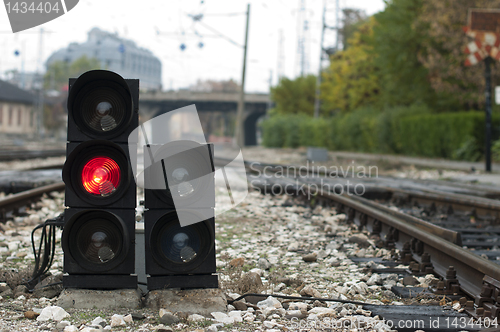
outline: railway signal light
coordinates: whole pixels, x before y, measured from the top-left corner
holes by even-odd
[[[218,288],[218,277],[214,275],[216,271],[215,250],[215,223],[214,219],[215,193],[213,154],[213,145],[184,140],[178,140],[162,145],[148,145],[144,148],[145,168],[144,178],[145,184],[145,234],[146,272],[149,276],[147,284],[149,290],[168,288]]]
[[[137,288],[137,282],[135,272],[135,223],[136,187],[134,178],[136,163],[130,156],[128,140],[138,125],[138,108],[139,80],[124,79],[116,73],[103,70],[95,70],[84,73],[77,79],[69,79],[67,156],[63,171],[63,179],[66,185],[64,226],[62,238],[62,244],[64,252],[64,272],[63,283],[64,287],[89,288]]]

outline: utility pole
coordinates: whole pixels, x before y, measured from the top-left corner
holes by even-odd
[[[326,27],[325,21],[326,7],[326,0],[323,0],[322,24],[322,28],[320,46],[319,66],[318,73],[316,83],[315,99],[314,110],[314,118],[318,118],[319,116],[320,100],[320,89],[321,81],[322,67],[323,53],[323,49],[324,35]]]
[[[486,98],[485,107],[485,121],[486,125],[485,132],[486,130],[485,137],[485,168],[486,172],[491,172],[491,68],[490,66],[493,59],[489,56],[485,58],[485,100]]]
[[[278,56],[277,69],[277,72],[278,84],[284,75],[284,57],[285,59],[284,52],[284,38],[283,31],[281,28],[279,31]]]
[[[39,82],[39,90],[37,116],[37,136],[39,139],[42,137],[43,125],[44,100],[44,92],[42,70],[43,62],[42,64],[43,50],[43,39],[44,29],[40,27],[39,41],[38,58],[37,71]]]
[[[335,22],[336,28],[336,39],[335,52],[339,51],[339,46],[340,24],[339,20],[340,20],[339,16],[340,12],[340,9],[339,0],[336,0],[336,12],[335,10],[336,16]],[[345,42],[344,40],[343,42]]]
[[[270,74],[268,82],[269,84],[269,95],[271,92],[272,84],[273,72],[271,68],[270,70]],[[271,108],[272,104],[271,98],[270,97],[267,105],[268,111]]]
[[[250,3],[247,6],[247,13],[245,37],[242,73],[242,77],[240,90],[240,94],[238,102],[235,129],[235,139],[236,143],[239,147],[243,147],[245,143],[244,141],[243,124],[244,102],[245,92],[244,92],[246,69],[246,60],[247,56],[248,36],[249,25],[250,7]]]
[[[297,53],[295,69],[302,78],[305,73],[306,58],[305,41],[305,32],[307,27],[306,12],[306,7],[305,0],[299,0],[299,9],[297,17]]]

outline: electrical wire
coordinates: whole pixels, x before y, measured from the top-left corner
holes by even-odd
[[[64,213],[62,213],[55,218],[46,220],[44,223],[37,226],[32,230],[31,237],[32,247],[35,260],[35,265],[31,279],[25,283],[30,290],[39,282],[41,277],[48,272],[54,260],[56,240],[56,235],[57,227],[62,227],[64,223],[63,219],[64,217]],[[38,248],[38,252],[36,249],[34,236],[35,232],[42,228],[42,232]],[[43,250],[43,257],[42,254],[42,248]]]
[[[248,293],[247,293],[233,300],[227,300],[228,304],[238,301],[244,298],[249,296],[262,297],[266,298],[270,296],[273,297],[285,299],[299,300],[304,301],[314,301],[314,300],[330,302],[349,303],[359,305],[376,305],[363,302],[351,300],[333,299],[328,298],[306,297],[289,296],[273,294]]]

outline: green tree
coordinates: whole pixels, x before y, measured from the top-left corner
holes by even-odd
[[[353,33],[352,37],[348,42],[350,46],[345,50],[338,52],[330,57],[330,66],[323,74],[323,82],[321,88],[323,105],[322,105],[323,113],[339,111],[349,111],[367,105],[372,105],[376,103],[379,98],[380,89],[379,76],[379,69],[375,66],[371,52],[373,48],[371,42],[373,35],[373,27],[375,24],[375,19],[371,18],[364,23]]]
[[[101,69],[101,66],[99,60],[95,58],[88,58],[84,55],[71,63],[64,61],[58,61],[54,62],[48,67],[46,72],[44,76],[44,88],[52,90],[60,90],[67,86],[69,77],[78,77],[83,73],[90,70],[97,69]]]
[[[461,28],[467,24],[467,13],[469,8],[500,8],[500,0],[423,0],[420,14],[414,24],[415,30],[424,31],[426,35],[419,47],[418,58],[429,74],[429,80],[432,87],[439,96],[439,100],[445,103],[444,109],[461,109],[465,108],[482,109],[484,104],[484,91],[485,87],[484,70],[484,62],[470,67],[465,67],[464,62],[466,58],[464,51],[465,46],[471,41],[465,34]],[[499,65],[492,66],[492,78],[499,77],[500,71]]]
[[[423,51],[422,45],[428,38],[429,26],[422,27],[418,30],[415,25],[416,20],[423,14],[423,0],[386,0],[386,7],[384,11],[374,15],[377,22],[374,26],[373,51],[374,62],[380,73],[381,99],[383,106],[409,105],[419,101],[431,105],[435,103],[436,97],[428,79],[429,71],[422,64],[419,59]]]
[[[271,88],[271,99],[275,102],[275,107],[271,112],[271,114],[298,114],[313,115],[314,110],[315,92],[316,78],[313,74],[307,76],[299,77],[293,80],[286,78],[281,79],[281,80],[277,86]]]
[[[365,11],[358,9],[346,8],[342,10],[343,16],[342,23],[342,27],[339,31],[344,51],[350,46],[349,41],[353,36],[356,31],[358,31],[361,25],[366,22],[367,18]]]

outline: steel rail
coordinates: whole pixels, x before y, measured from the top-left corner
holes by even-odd
[[[53,149],[51,150],[0,150],[0,161],[26,160],[30,159],[39,158],[57,157],[61,156],[65,156],[66,151],[62,149]]]
[[[43,186],[25,191],[9,196],[0,199],[0,220],[5,220],[7,212],[13,211],[24,205],[28,204],[39,197],[46,193],[54,191],[63,191],[65,187],[64,181],[52,184]]]
[[[500,201],[492,199],[480,197],[473,197],[461,194],[449,193],[444,194],[440,192],[431,190],[425,191],[406,190],[402,189],[384,187],[383,189],[393,193],[393,196],[397,196],[402,199],[410,201],[414,199],[423,204],[430,205],[437,203],[441,203],[443,205],[450,206],[455,210],[469,211],[473,210],[479,216],[490,216],[499,219],[500,217]]]
[[[361,197],[352,196],[345,194],[341,195],[313,188],[309,184],[293,179],[282,178],[278,179],[267,178],[260,182],[253,183],[262,190],[267,190],[271,186],[286,186],[287,192],[294,192],[298,194],[305,194],[331,202],[341,211],[346,213],[356,224],[366,227],[368,231],[379,234],[381,238],[392,242],[397,249],[404,253],[405,251],[417,262],[424,263],[423,256],[430,257],[433,271],[450,282],[449,287],[457,281],[462,291],[476,300],[480,298],[484,287],[484,280],[493,280],[500,284],[500,266],[480,257],[467,250],[432,233],[416,224],[408,222],[413,218],[403,218],[396,211],[390,212],[385,207]],[[447,274],[452,266],[452,275]]]

